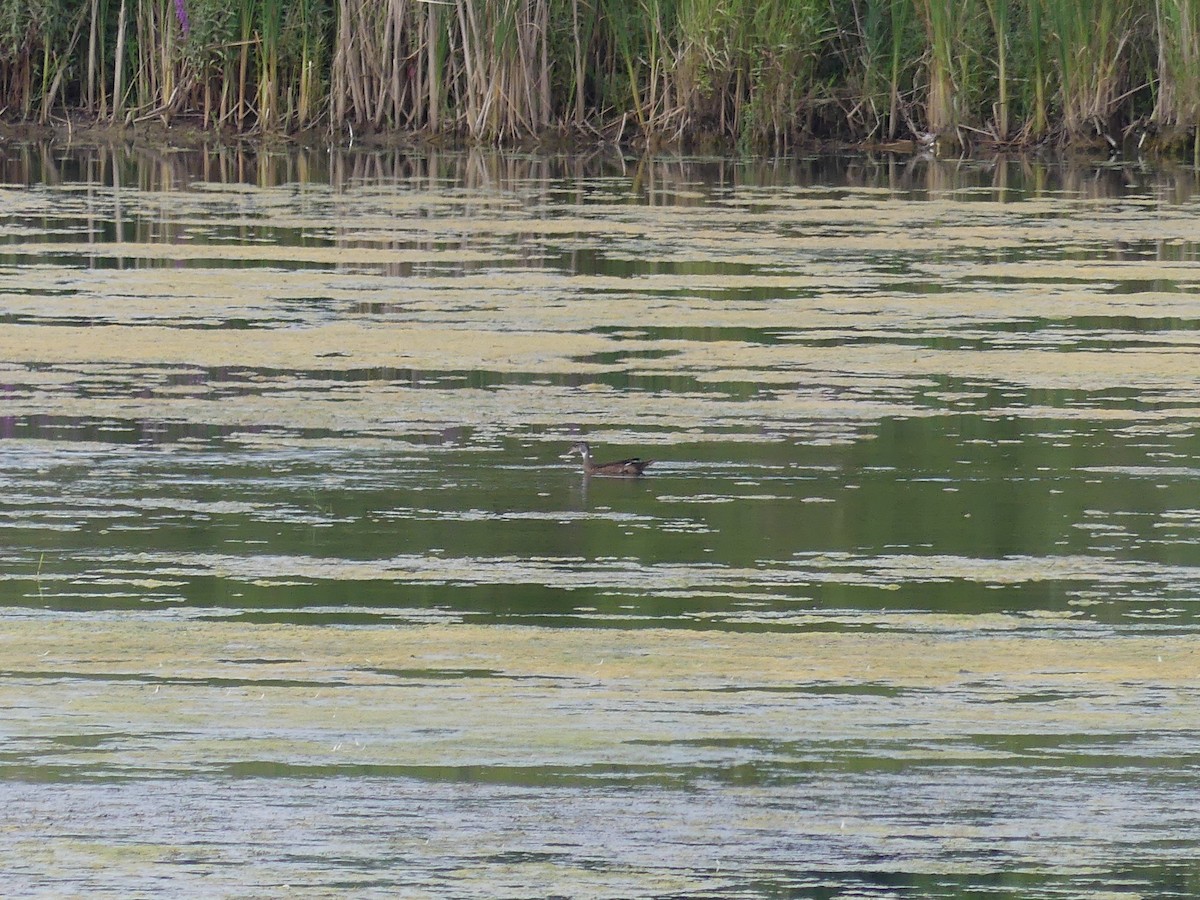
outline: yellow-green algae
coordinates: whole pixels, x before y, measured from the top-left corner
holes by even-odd
[[[911,744],[906,756],[979,754],[969,739],[974,734],[1045,733],[1116,735],[1134,730],[1186,733],[1200,727],[1200,653],[1191,637],[1084,634],[1071,638],[982,629],[927,634],[751,633],[459,625],[314,627],[111,616],[81,619],[9,616],[0,639],[0,696],[10,737],[28,740],[67,734],[128,735],[89,750],[45,745],[37,755],[38,765],[78,764],[99,770],[121,768],[210,771],[243,760],[329,764],[575,766],[653,763],[662,746],[680,742],[675,758],[686,765],[688,742],[722,738],[829,742],[902,740]],[[806,688],[848,688],[845,702],[813,704],[800,701]],[[874,706],[854,702],[854,688],[877,692],[882,686],[897,691],[891,700]],[[1016,694],[1061,691],[1057,703],[1005,704]],[[964,743],[934,748],[948,737]]]
[[[378,800],[372,790],[427,796],[443,778],[476,802],[489,779],[724,778],[718,811],[737,820],[713,842],[703,793],[670,792],[662,822],[690,809],[697,816],[670,852],[699,840],[706,869],[651,860],[602,872],[583,864],[589,849],[524,859],[462,859],[473,819],[447,801],[454,826],[430,833],[438,802],[413,820],[383,820],[374,859],[416,860],[478,895],[650,896],[719,887],[721,839],[809,835],[866,847],[856,865],[909,872],[1108,872],[1106,853],[1154,855],[1143,835],[1122,845],[1119,820],[1056,794],[1030,838],[1025,819],[979,822],[971,808],[943,815],[963,771],[1013,805],[1050,759],[1065,782],[1085,782],[1090,759],[1127,751],[1147,771],[1188,754],[1199,722],[1200,662],[1187,636],[1104,627],[1105,590],[1120,587],[1130,620],[1161,615],[1195,579],[1179,566],[1094,553],[976,558],[945,553],[812,554],[723,565],[414,551],[398,534],[393,558],[359,559],[273,546],[276,525],[506,521],[535,513],[405,503],[353,516],[252,496],[199,495],[165,481],[143,496],[105,497],[131,462],[102,440],[106,421],[230,428],[229,445],[257,452],[328,450],[424,465],[442,445],[418,440],[448,427],[474,430],[464,455],[516,434],[559,446],[569,432],[633,446],[743,442],[859,445],[879,423],[983,407],[978,417],[1014,417],[1030,438],[1063,439],[1045,420],[1070,420],[1081,432],[1151,440],[1188,435],[1200,414],[1197,264],[1179,246],[1195,239],[1195,209],[1128,197],[1119,208],[1064,196],[1019,203],[964,201],[952,190],[912,204],[865,188],[838,195],[741,186],[700,206],[548,201],[533,182],[502,191],[484,180],[454,196],[422,184],[150,191],[133,187],[0,191],[4,224],[0,340],[6,416],[102,422],[60,454],[21,436],[10,445],[33,454],[32,472],[117,461],[119,468],[72,491],[74,475],[16,496],[3,523],[33,536],[0,580],[58,611],[9,612],[0,639],[0,698],[10,773],[55,787],[34,796],[35,815],[6,828],[15,861],[53,872],[109,873],[141,890],[146,869],[199,872],[208,891],[254,895],[238,876],[253,873],[263,895],[345,893],[322,880],[331,859],[356,860],[346,822]],[[196,829],[137,834],[145,800],[130,804],[133,833],[117,834],[87,784],[134,776],[134,795],[192,796],[186,814],[219,819],[221,791],[251,796],[258,775],[296,775],[273,780],[276,799],[323,835],[223,869]],[[380,581],[409,586],[448,585],[591,591],[600,610],[570,609],[571,618],[622,629],[472,625],[468,609],[357,607],[359,594]],[[824,607],[797,593],[827,583],[911,602],[922,584],[1031,589],[1047,581],[1068,585],[1060,609],[965,612]],[[724,469],[698,489],[681,463],[670,487],[621,486],[690,510],[671,519],[587,504],[561,512],[559,521],[714,536],[704,511],[767,495],[735,493]],[[173,528],[170,516],[272,523],[265,542],[213,548],[116,547],[110,528]],[[255,612],[320,615],[329,608],[288,607],[290,586],[318,583],[339,614],[376,623],[359,627],[255,624]],[[557,815],[595,815],[605,791],[563,799],[540,782],[499,820],[547,802]],[[116,225],[120,243],[47,233],[29,222],[68,216]],[[769,765],[795,776],[828,767],[831,794],[781,793]],[[634,265],[634,274],[570,274],[558,261],[579,252]],[[929,815],[888,818],[913,800],[883,777],[908,765]],[[192,579],[226,585],[228,609],[182,604]],[[643,628],[656,601],[693,600],[672,622],[711,630]],[[802,499],[828,504],[823,479],[860,479],[862,472],[817,466]],[[1098,507],[1070,528],[1122,536],[1118,510]],[[537,463],[560,489],[563,474],[543,447],[505,465]],[[256,854],[273,839],[274,820],[236,832]],[[72,531],[62,567],[33,541]],[[265,225],[303,235],[309,247],[282,247],[260,231]],[[149,602],[172,608],[156,614],[103,611],[106,603]],[[521,849],[522,825],[503,824],[488,843]],[[1160,258],[1117,259],[1124,246],[1153,246]],[[1167,586],[1161,599],[1124,590],[1139,583]],[[1126,329],[1125,320],[1169,320],[1170,328]],[[1096,479],[1143,470],[1081,467]],[[446,481],[480,479],[457,460]],[[244,587],[259,590],[254,608],[236,608]],[[1154,476],[1187,478],[1186,459]],[[187,455],[185,444],[166,442],[154,453]],[[1187,511],[1172,509],[1161,520],[1187,526]],[[869,786],[849,784],[861,768],[875,774]],[[687,186],[654,195],[699,199]],[[739,783],[740,766],[769,771]],[[788,633],[716,630],[780,626]],[[221,243],[202,243],[219,220]],[[998,838],[1011,857],[988,856]],[[636,789],[612,802],[636,806]]]
[[[1025,347],[1019,333],[967,349],[933,348],[928,342],[970,334],[982,341],[990,324],[1028,318],[1118,317],[1198,318],[1194,293],[1112,291],[1115,282],[1194,284],[1200,265],[1189,260],[978,259],[966,251],[1048,243],[1055,258],[1094,247],[1097,241],[1161,241],[1194,233],[1191,211],[1134,197],[1119,216],[1098,203],[1066,197],[1011,204],[941,198],[920,204],[898,202],[866,187],[836,198],[751,188],[702,208],[683,206],[524,204],[516,197],[485,190],[454,196],[365,185],[335,194],[321,187],[192,192],[123,192],[126,213],[160,217],[168,230],[205,227],[238,196],[254,203],[244,225],[270,224],[316,234],[333,246],[289,247],[263,241],[28,242],[5,245],[12,264],[0,307],[12,314],[93,321],[84,330],[61,322],[53,330],[15,323],[0,326],[0,357],[17,365],[118,364],[209,369],[240,365],[280,372],[386,368],[562,375],[624,371],[639,377],[690,375],[701,382],[830,386],[872,378],[911,397],[931,378],[975,379],[1044,389],[1109,387],[1187,390],[1200,344],[1195,328],[1160,332],[1108,353],[1079,352],[1076,333],[1042,331]],[[568,275],[542,257],[566,242],[649,264],[724,261],[750,270],[636,275]],[[85,268],[29,264],[49,253],[94,260],[259,261],[273,268]],[[85,214],[109,215],[109,192],[59,194]],[[8,192],[2,197],[26,215],[50,212],[47,197]],[[715,329],[769,329],[778,344],[712,334]],[[807,414],[799,398],[775,397],[776,419]],[[242,318],[261,325],[248,332],[194,328]],[[868,263],[880,254],[910,259],[911,272]],[[895,395],[870,413],[914,412]],[[640,355],[638,360],[595,363],[597,354]],[[541,392],[531,390],[518,407],[540,409]],[[665,323],[677,332],[664,338],[640,330]],[[945,293],[920,293],[920,282],[955,288]],[[927,346],[905,347],[894,340],[907,332]],[[458,271],[437,276],[429,266],[449,265]],[[470,402],[445,414],[470,415]],[[284,267],[318,264],[303,272]]]

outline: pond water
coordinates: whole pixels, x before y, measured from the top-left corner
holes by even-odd
[[[31,895],[750,897],[1193,896],[1200,892],[1200,239],[1197,173],[1131,165],[849,157],[763,162],[470,153],[178,151],[7,145],[0,152],[0,842],[0,894]],[[585,478],[567,447],[586,438],[598,456],[654,458],[643,479]]]

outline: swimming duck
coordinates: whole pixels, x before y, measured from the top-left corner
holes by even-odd
[[[593,463],[589,444],[585,442],[577,442],[571,446],[567,454],[578,453],[582,456],[584,474],[589,475],[632,476],[640,476],[646,468],[655,461],[643,459],[636,457],[600,464]]]

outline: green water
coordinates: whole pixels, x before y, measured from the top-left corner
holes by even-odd
[[[1178,659],[1197,630],[1200,592],[1200,211],[1195,173],[1103,165],[836,158],[769,163],[484,155],[136,153],[103,149],[7,148],[0,201],[0,614],[23,635],[81,622],[161,635],[183,622],[244,625],[238,666],[216,651],[196,673],[106,663],[106,646],[31,670],[0,654],[8,717],[0,768],[0,847],[38,855],[0,875],[2,893],[456,896],[1193,896],[1197,889],[1195,676],[1091,673],[1085,641],[1159,641]],[[751,666],[735,680],[606,681],[523,668],[521,658],[374,661],[345,671],[384,679],[370,709],[429,703],[429,733],[392,715],[334,726],[320,709],[230,724],[214,704],[226,692],[337,690],[346,678],[286,670],[259,626],[298,625],[319,646],[322,634],[416,628],[437,626],[622,632],[926,638],[937,648],[988,636],[1062,643],[1062,669],[953,671],[950,685],[871,673],[873,651],[826,680],[778,683]],[[654,458],[644,479],[585,478],[566,447],[586,437],[599,455]],[[365,743],[369,734],[392,750],[337,763],[300,747]],[[148,690],[188,687],[169,715],[150,712]]]

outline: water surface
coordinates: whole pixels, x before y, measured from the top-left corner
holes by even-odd
[[[841,158],[764,163],[488,155],[140,153],[27,147],[0,159],[0,587],[1,845],[23,864],[0,875],[3,893],[147,893],[510,896],[1192,896],[1196,885],[1197,599],[1200,595],[1200,268],[1195,174],[1130,166]],[[601,454],[655,458],[643,480],[585,478],[562,452],[583,437]]]

